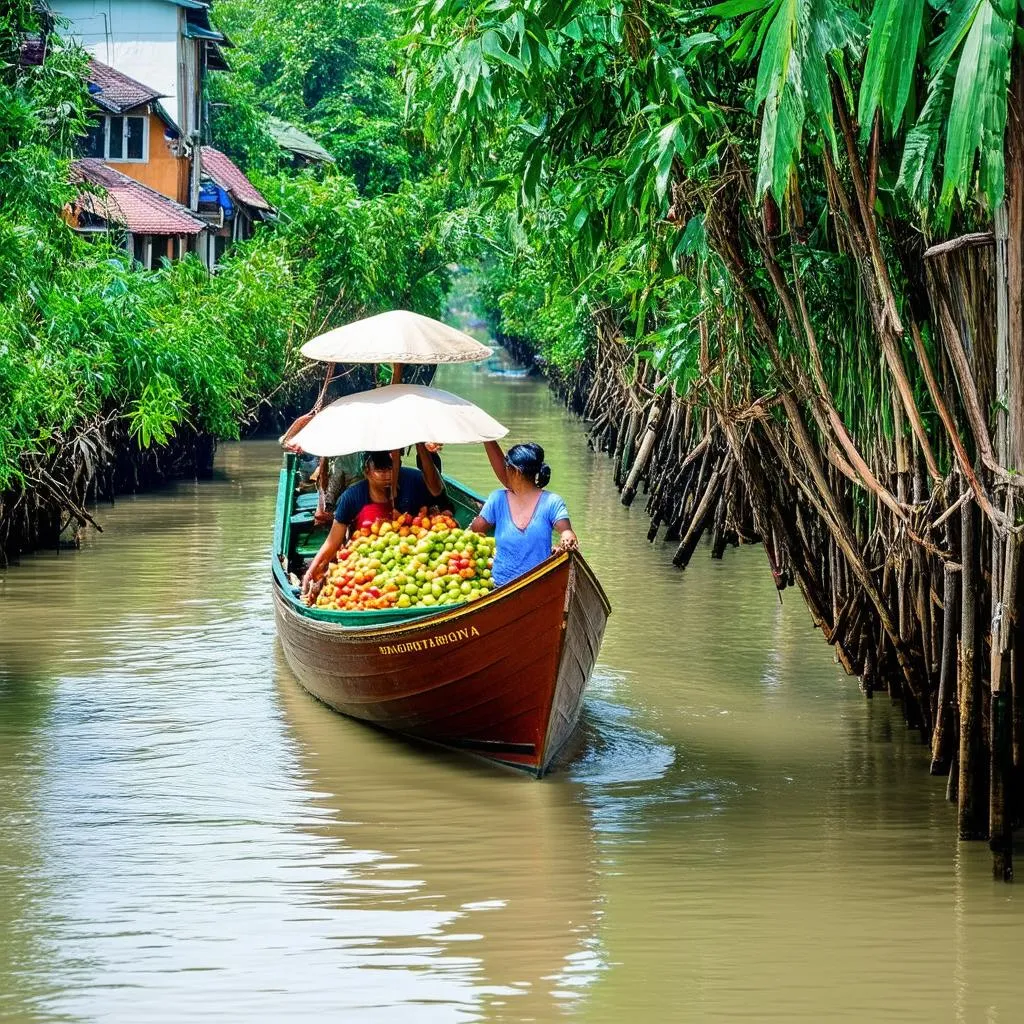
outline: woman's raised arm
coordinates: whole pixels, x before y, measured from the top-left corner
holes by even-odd
[[[498,480],[503,486],[507,486],[507,469],[504,454],[499,444],[495,441],[485,441],[484,445],[491,467]]]
[[[444,482],[429,451],[424,443],[417,443],[416,448],[424,480],[428,490],[432,496],[437,497],[441,495],[444,490]]]

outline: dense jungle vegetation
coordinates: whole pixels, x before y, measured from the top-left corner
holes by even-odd
[[[280,216],[230,252],[213,277],[192,256],[148,273],[133,269],[123,249],[75,236],[59,215],[73,195],[67,172],[89,111],[84,54],[53,35],[42,67],[20,66],[18,56],[21,37],[40,28],[30,0],[18,0],[0,13],[0,487],[8,510],[19,494],[55,484],[51,470],[63,451],[78,444],[95,454],[95,427],[116,418],[141,447],[167,441],[180,426],[222,437],[236,436],[245,412],[295,370],[294,346],[326,326],[397,305],[440,314],[458,223],[446,182],[422,173],[423,159],[404,131],[399,83],[384,9],[370,4],[326,18],[323,6],[226,2],[215,13],[239,28],[236,37],[237,74],[210,75],[216,114],[212,141],[240,158]],[[285,167],[261,120],[273,110],[318,133],[336,152],[339,167],[299,173]]]
[[[673,561],[685,567],[702,532],[711,529],[715,554],[742,537],[763,539],[777,586],[797,585],[842,663],[871,691],[887,688],[932,746],[932,771],[949,776],[961,837],[988,836],[999,875],[1011,873],[1009,830],[1024,818],[1024,644],[1019,609],[1024,451],[1024,96],[1022,12],[1013,0],[727,0],[717,3],[418,0],[408,25],[409,98],[432,144],[487,198],[496,232],[487,291],[492,314],[508,334],[525,336],[558,371],[570,402],[590,421],[592,443],[611,452],[627,504],[646,483],[651,536],[678,541]]]
[[[829,329],[850,354],[850,339],[865,332],[872,313],[849,231],[861,233],[898,306],[914,299],[926,240],[989,220],[1004,196],[1004,139],[1018,10],[1010,0],[733,0],[717,3],[423,2],[412,13],[407,43],[410,98],[434,146],[477,182],[493,209],[513,214],[498,237],[490,293],[508,329],[530,335],[554,361],[570,367],[593,332],[593,311],[609,308],[620,326],[680,388],[698,376],[696,317],[731,306],[740,279],[775,296],[771,273],[757,250],[755,231],[768,237],[790,279],[792,253],[811,308],[827,312],[839,298],[851,304]],[[781,356],[806,347],[799,325],[794,339],[780,338]],[[846,401],[841,372],[832,383]]]

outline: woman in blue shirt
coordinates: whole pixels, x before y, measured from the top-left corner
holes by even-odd
[[[550,468],[544,461],[544,448],[534,443],[514,445],[504,458],[503,473],[505,487],[492,492],[470,528],[486,535],[493,527],[496,543],[496,549],[492,574],[496,586],[501,586],[530,571],[552,554],[552,530],[560,534],[559,548],[566,550],[577,547],[579,541],[572,529],[565,503],[559,495],[543,490],[550,479]],[[488,454],[495,461],[490,443]]]

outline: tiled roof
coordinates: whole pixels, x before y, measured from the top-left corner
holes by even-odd
[[[76,205],[113,225],[121,226],[135,234],[178,235],[197,235],[206,227],[205,223],[180,204],[125,175],[95,158],[76,160],[71,167],[72,181],[87,182],[105,189],[106,194],[81,193],[75,201]]]
[[[90,93],[94,101],[105,110],[115,114],[120,114],[165,95],[150,87],[93,58],[89,62],[89,77]]]
[[[270,205],[236,165],[223,153],[211,146],[203,146],[201,150],[201,165],[203,177],[208,177],[227,192],[237,202],[252,208],[268,211],[272,209]]]

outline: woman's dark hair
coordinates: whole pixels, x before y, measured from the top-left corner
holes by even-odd
[[[371,466],[377,469],[390,469],[392,466],[392,457],[390,451],[367,451],[363,453],[363,467]]]
[[[506,465],[516,470],[540,488],[545,487],[550,480],[551,474],[550,468],[544,461],[544,449],[538,444],[531,442],[514,445],[507,453],[505,459]]]

